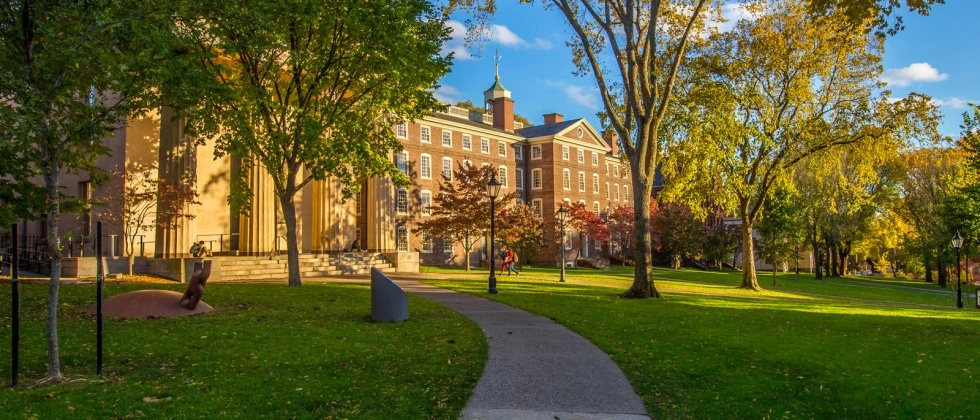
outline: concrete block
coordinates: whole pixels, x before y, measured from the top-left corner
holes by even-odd
[[[376,322],[393,322],[404,321],[408,319],[408,300],[406,292],[403,290],[382,272],[376,268],[371,268],[371,303],[372,319]]]

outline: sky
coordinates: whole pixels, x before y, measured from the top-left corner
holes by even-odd
[[[542,124],[544,114],[556,112],[564,115],[565,119],[586,118],[596,129],[600,129],[597,113],[603,108],[592,76],[575,77],[570,51],[565,42],[574,35],[558,11],[545,9],[541,4],[517,4],[517,0],[501,0],[498,12],[492,20],[491,35],[480,45],[466,45],[463,39],[465,34],[464,15],[454,16],[450,23],[454,35],[443,50],[456,52],[452,71],[442,79],[437,98],[448,103],[469,100],[478,105],[482,103],[482,93],[494,83],[495,55],[499,55],[500,82],[510,91],[515,102],[515,112],[527,118],[534,124]],[[903,14],[905,30],[886,39],[882,77],[894,97],[903,97],[912,92],[930,95],[939,105],[944,117],[939,134],[958,137],[963,112],[967,110],[967,103],[980,103],[980,25],[976,24],[980,16],[980,0],[946,0],[946,4],[934,6],[929,16],[922,17],[907,12]],[[726,16],[735,16],[734,8],[725,7]]]

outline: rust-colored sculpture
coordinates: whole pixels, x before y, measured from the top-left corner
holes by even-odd
[[[212,260],[199,261],[194,263],[193,273],[187,288],[179,302],[180,306],[193,311],[197,306],[203,294],[207,279],[209,278],[212,264]]]

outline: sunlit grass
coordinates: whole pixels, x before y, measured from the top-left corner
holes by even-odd
[[[870,287],[840,287],[802,275],[798,281],[791,275],[778,277],[774,291],[753,292],[736,289],[740,274],[657,269],[657,287],[668,298],[660,300],[628,300],[617,297],[632,281],[628,271],[568,270],[566,283],[557,283],[557,270],[533,268],[520,276],[498,278],[499,295],[486,295],[486,274],[457,276],[445,269],[434,284],[500,301],[551,318],[586,337],[613,357],[629,378],[654,418],[769,418],[955,418],[974,411],[971,397],[979,384],[980,314],[973,310],[956,310],[948,296],[909,288],[895,288],[861,280],[833,279],[833,281]]]
[[[24,284],[22,301],[21,386],[7,389],[10,373],[10,344],[11,325],[9,309],[0,314],[0,385],[0,417],[78,418],[454,418],[461,411],[481,373],[486,359],[486,340],[477,326],[461,315],[428,300],[410,295],[410,320],[400,323],[375,323],[370,321],[370,294],[367,285],[309,284],[296,289],[282,285],[210,284],[203,299],[217,309],[209,314],[191,317],[133,320],[107,319],[105,330],[105,377],[95,376],[95,319],[82,313],[95,297],[95,285],[62,285],[59,330],[62,363],[69,382],[54,386],[33,386],[45,373],[45,284]],[[146,288],[182,289],[182,285],[106,284],[106,296]],[[10,303],[9,284],[0,291],[0,299]]]

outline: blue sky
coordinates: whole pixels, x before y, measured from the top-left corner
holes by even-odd
[[[494,78],[494,54],[499,50],[501,83],[510,90],[515,101],[515,112],[526,117],[536,124],[542,123],[542,114],[559,112],[567,119],[585,117],[598,129],[596,113],[603,108],[592,77],[574,77],[570,51],[565,43],[573,34],[558,11],[544,9],[540,4],[524,5],[505,0],[499,2],[500,8],[493,20],[491,37],[478,46],[464,45],[462,38],[465,32],[462,15],[449,23],[455,28],[455,37],[445,47],[457,53],[451,73],[444,77],[437,96],[444,101],[470,100],[477,104],[482,103],[482,92],[492,85]],[[969,102],[980,103],[980,26],[976,23],[980,15],[980,0],[946,0],[947,4],[935,6],[930,16],[904,15],[906,30],[887,39],[883,64],[883,79],[896,97],[916,92],[931,96],[940,104],[944,117],[940,134],[958,136],[961,117]]]

